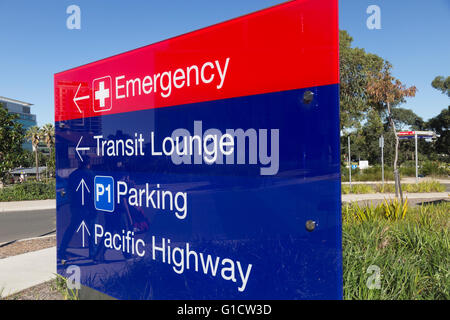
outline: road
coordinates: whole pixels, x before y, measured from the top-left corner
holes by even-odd
[[[40,236],[56,229],[56,213],[55,209],[50,209],[48,210],[22,211],[14,212],[0,212],[0,243],[21,239]]]

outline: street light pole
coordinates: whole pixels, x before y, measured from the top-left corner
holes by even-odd
[[[418,141],[417,132],[415,132],[415,158],[416,174],[416,185],[418,182]]]
[[[352,187],[351,172],[352,168],[351,167],[351,157],[350,140],[350,134],[348,137],[348,158],[349,174],[350,191],[351,192]]]
[[[379,142],[381,150],[381,160],[382,168],[381,166],[382,172],[382,187],[384,191],[384,139],[383,135],[382,135],[379,140]]]

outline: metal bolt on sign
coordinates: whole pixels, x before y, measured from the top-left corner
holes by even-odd
[[[314,95],[315,94],[311,91],[308,90],[304,92],[303,97],[303,103],[305,104],[309,104],[313,101]]]
[[[312,220],[308,220],[305,225],[307,230],[311,232],[315,230],[316,226],[316,222]]]

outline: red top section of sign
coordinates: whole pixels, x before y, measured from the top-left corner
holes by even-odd
[[[206,101],[310,87],[339,83],[338,24],[338,0],[296,0],[154,44],[73,69],[55,74],[55,121],[66,120]]]
[[[402,132],[397,132],[397,135],[400,136],[409,136],[413,135],[411,136],[415,135],[415,131],[404,131]]]

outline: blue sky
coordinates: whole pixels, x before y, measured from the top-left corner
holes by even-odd
[[[53,122],[53,74],[71,68],[207,26],[283,2],[274,0],[129,0],[75,0],[71,1],[57,0],[28,1],[24,0],[0,0],[0,95],[33,103],[32,112],[37,114],[38,125]],[[416,97],[408,100],[403,106],[411,109],[426,120],[436,115],[449,104],[449,99],[431,87],[430,82],[438,75],[450,76],[450,43],[448,33],[450,29],[450,0],[434,0],[426,2],[415,0],[340,0],[340,28],[348,30],[355,40],[354,45],[375,53],[390,61],[394,66],[394,75],[408,85],[416,85],[419,91]],[[70,30],[66,28],[66,7],[76,3],[81,9],[81,30]],[[366,26],[366,8],[370,5],[378,5],[381,10],[382,30],[369,30]]]
[[[354,39],[353,46],[365,48],[367,52],[375,53],[393,64],[393,74],[407,86],[415,85],[418,89],[416,96],[407,100],[401,107],[409,108],[426,120],[435,116],[450,104],[449,98],[430,86],[432,81],[437,75],[450,76],[450,37],[448,33],[450,29],[450,0],[433,0],[429,1],[417,0],[340,0],[340,28],[347,30]],[[369,5],[378,5],[381,10],[381,30],[369,30],[366,25],[367,16],[366,10]]]

